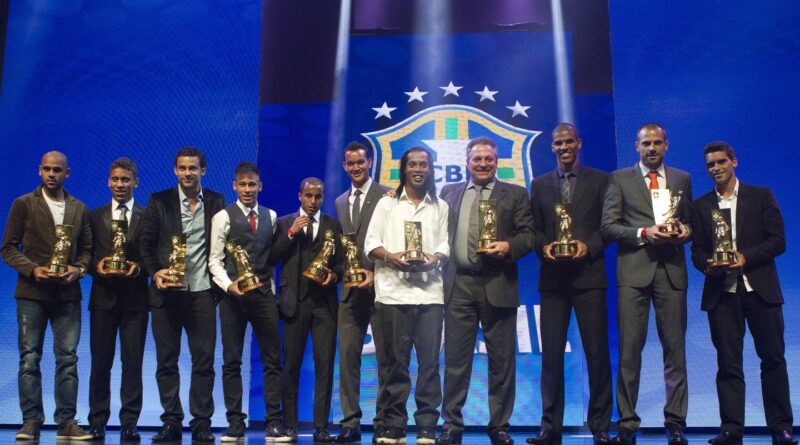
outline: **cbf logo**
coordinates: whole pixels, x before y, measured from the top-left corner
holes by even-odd
[[[497,177],[501,180],[528,188],[533,176],[530,159],[530,152],[533,141],[541,133],[513,126],[479,109],[463,105],[454,104],[435,106],[425,109],[386,129],[369,133],[361,133],[371,142],[375,155],[372,174],[381,183],[394,188],[399,184],[399,159],[406,150],[415,146],[422,146],[433,151],[436,183],[438,192],[445,184],[461,182],[468,179],[466,167],[466,147],[469,140],[476,137],[485,136],[494,140],[498,146],[498,160]],[[382,109],[376,109],[380,116]]]

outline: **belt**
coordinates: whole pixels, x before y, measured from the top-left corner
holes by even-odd
[[[483,275],[483,273],[482,269],[460,268],[461,267],[457,268],[457,274],[473,276],[479,276]]]

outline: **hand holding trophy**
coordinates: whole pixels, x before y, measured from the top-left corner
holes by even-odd
[[[410,264],[412,268],[425,263],[426,258],[422,248],[422,237],[421,222],[417,221],[404,221],[405,241],[405,251],[401,259]]]
[[[322,284],[326,282],[331,271],[327,266],[329,260],[335,251],[335,242],[333,233],[330,229],[324,232],[323,245],[316,257],[311,262],[303,273],[304,276],[317,283]]]
[[[103,274],[114,277],[123,276],[127,275],[131,266],[130,262],[127,261],[125,250],[127,239],[126,235],[128,227],[127,220],[112,220],[110,229],[112,245],[111,246],[111,255],[102,259],[101,269]]]
[[[558,261],[565,261],[573,259],[577,252],[577,247],[576,243],[572,238],[573,224],[573,220],[569,213],[566,203],[556,203],[554,209],[556,220],[556,235],[557,241],[553,243],[552,254]]]
[[[489,251],[489,245],[497,241],[497,221],[496,200],[492,199],[480,200],[478,205],[479,221],[479,237],[477,247],[475,253],[484,253]]]
[[[238,290],[243,294],[247,293],[264,285],[253,271],[249,260],[249,256],[246,250],[233,240],[228,240],[225,245],[225,251],[232,257],[237,275],[235,282]]]

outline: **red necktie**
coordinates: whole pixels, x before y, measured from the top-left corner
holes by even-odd
[[[649,183],[649,189],[652,190],[659,189],[659,186],[657,178],[658,178],[658,172],[654,170],[651,170],[648,174],[650,182]]]
[[[255,212],[252,210],[250,211],[248,219],[251,230],[251,231],[254,235],[256,232],[256,219]]]

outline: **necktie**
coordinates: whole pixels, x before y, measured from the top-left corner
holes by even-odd
[[[659,189],[659,186],[657,178],[659,176],[657,171],[653,170],[651,170],[648,174],[650,182],[649,183],[649,189],[652,190]]]
[[[353,231],[357,227],[360,217],[361,198],[362,192],[358,188],[355,192],[355,198],[352,207],[351,224]]]
[[[250,214],[249,212],[248,220],[251,230],[251,231],[255,235],[257,226],[256,225],[256,216],[254,210],[251,209]]]
[[[480,264],[480,258],[475,251],[477,247],[479,235],[479,203],[482,198],[484,187],[475,185],[476,194],[471,207],[468,234],[468,257],[471,263],[476,264]]]
[[[126,212],[127,214],[127,208],[125,204],[120,204],[117,209],[118,209],[120,217],[119,220],[123,220],[127,221],[127,217]]]
[[[561,191],[562,198],[562,202],[567,203],[571,202],[571,190],[570,177],[575,176],[571,173],[565,173],[563,179]]]
[[[313,240],[314,237],[313,232],[313,225],[315,222],[315,218],[311,217],[307,226],[306,227],[306,237],[309,242]]]

